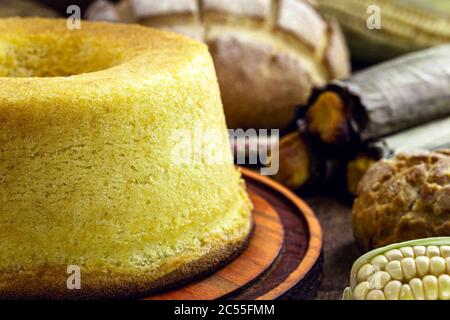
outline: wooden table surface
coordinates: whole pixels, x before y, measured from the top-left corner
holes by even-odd
[[[353,263],[361,254],[355,245],[352,232],[351,221],[351,205],[348,201],[338,200],[338,198],[329,196],[302,197],[314,210],[320,221],[324,235],[324,263],[323,268],[324,276],[321,287],[315,299],[324,300],[341,299],[344,288],[348,286],[350,270]]]

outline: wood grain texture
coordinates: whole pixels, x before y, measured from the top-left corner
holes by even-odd
[[[310,299],[314,297],[319,287],[322,276],[322,232],[319,222],[311,209],[293,193],[270,179],[259,175],[247,169],[241,169],[246,182],[248,191],[254,204],[255,232],[247,250],[233,262],[206,278],[199,280],[181,288],[147,298],[154,300],[186,299],[190,300],[205,299],[233,299],[239,300],[257,299],[266,300],[282,298]]]
[[[344,288],[349,285],[349,278],[352,265],[357,258],[363,253],[357,249],[353,237],[351,217],[351,203],[338,198],[335,194],[327,195],[321,195],[309,196],[305,199],[312,208],[320,220],[324,233],[324,245],[323,254],[324,258],[323,271],[324,274],[321,286],[315,298],[319,300],[341,300]]]
[[[268,273],[254,284],[233,298],[236,299],[258,299],[262,300],[279,299],[312,299],[319,288],[322,277],[322,258],[321,254],[323,241],[322,229],[317,218],[309,206],[291,191],[270,179],[247,169],[242,169],[249,192],[260,195],[274,207],[278,213],[285,229],[285,239],[282,252],[276,262]]]

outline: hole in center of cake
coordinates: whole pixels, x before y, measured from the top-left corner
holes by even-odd
[[[0,77],[64,77],[103,70],[120,63],[123,57],[120,51],[113,48],[109,45],[98,41],[93,41],[89,39],[83,39],[77,35],[60,37],[46,34],[46,35],[30,37],[21,37],[17,36],[9,39],[4,39],[0,38]]]

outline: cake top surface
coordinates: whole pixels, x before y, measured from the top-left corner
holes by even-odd
[[[185,37],[172,33],[134,25],[113,24],[102,22],[91,22],[81,21],[80,29],[69,29],[65,19],[19,18],[0,19],[0,97],[7,95],[11,88],[19,84],[24,85],[31,82],[38,87],[54,86],[68,81],[72,86],[75,82],[108,79],[113,82],[125,80],[127,72],[133,73],[133,78],[145,77],[149,80],[156,77],[175,75],[181,67],[188,67],[199,55],[203,57],[207,49],[205,45]],[[123,75],[122,79],[110,76],[115,72],[119,72]],[[107,86],[107,81],[99,82]]]

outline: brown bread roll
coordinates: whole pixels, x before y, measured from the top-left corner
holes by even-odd
[[[176,0],[123,0],[116,5],[104,0],[98,0],[90,7],[86,14],[87,19],[132,22],[182,33],[207,43],[213,56],[222,93],[222,98],[229,128],[284,128],[293,116],[294,107],[307,101],[313,86],[325,84],[329,79],[344,78],[350,73],[347,49],[339,27],[334,23],[325,22],[307,0]]]
[[[353,228],[355,237],[360,247],[366,251],[375,248],[398,242],[415,239],[440,236],[450,236],[450,150],[434,152],[401,153],[395,159],[382,160],[371,167],[365,175],[358,186],[357,197],[353,209]]]

